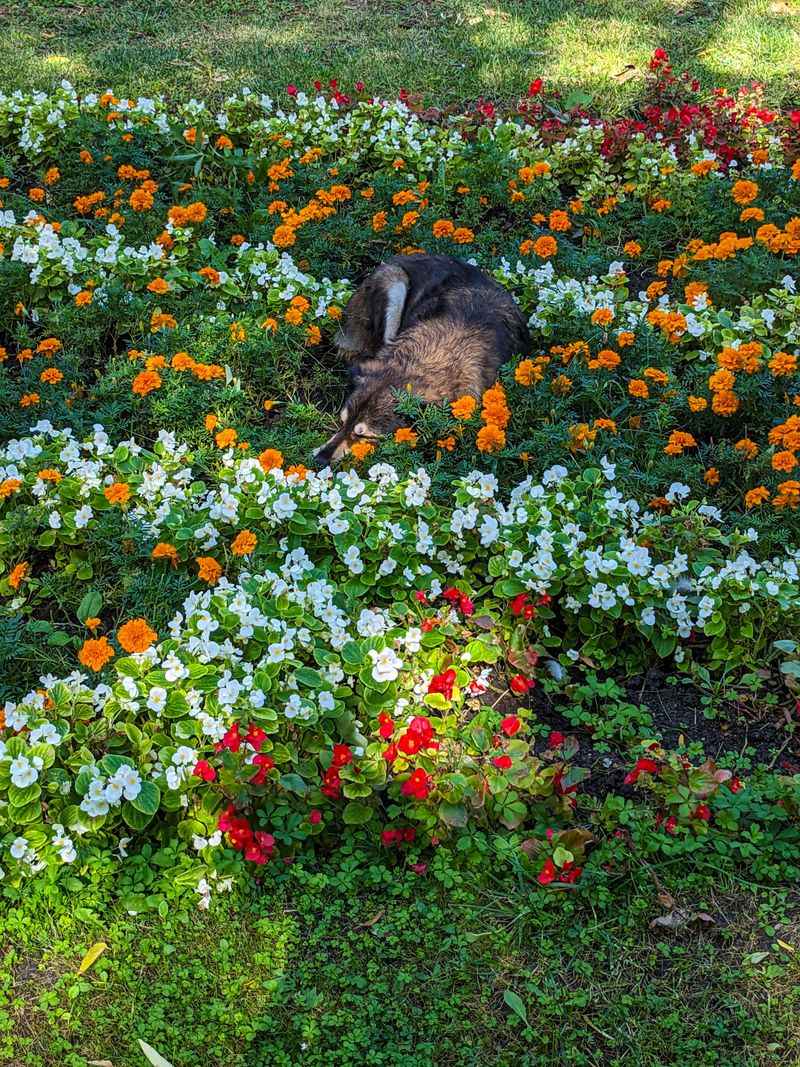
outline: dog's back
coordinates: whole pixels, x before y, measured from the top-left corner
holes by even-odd
[[[525,351],[530,341],[525,319],[510,294],[485,272],[471,264],[446,256],[411,255],[391,257],[369,276],[348,304],[339,343],[342,353],[357,362],[376,356],[384,346],[420,323],[438,321],[459,325],[482,327],[492,335],[495,368],[507,361],[513,354]]]

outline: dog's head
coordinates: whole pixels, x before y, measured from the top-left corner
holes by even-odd
[[[340,412],[340,427],[332,437],[314,453],[315,466],[319,469],[338,464],[357,442],[373,443],[390,434],[401,425],[402,420],[395,412],[396,401],[395,390],[389,382],[368,380],[357,387],[348,399]]]

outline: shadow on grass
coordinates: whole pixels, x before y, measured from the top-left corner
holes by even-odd
[[[297,4],[283,0],[184,4],[124,0],[113,6],[55,7],[41,1],[32,5],[10,4],[0,18],[0,87],[46,88],[66,77],[83,90],[113,87],[121,92],[187,94],[217,98],[245,84],[257,91],[279,93],[290,80],[302,85],[335,76],[346,86],[361,77],[376,92],[392,94],[403,86],[423,90],[439,102],[461,101],[484,95],[507,98],[520,94],[537,75],[563,90],[580,86],[605,110],[620,111],[640,94],[644,67],[655,46],[668,49],[678,70],[687,65],[709,86],[723,80],[732,84],[754,79],[765,81],[775,101],[796,93],[800,84],[798,19],[787,0],[607,0],[515,0],[491,8],[473,0],[388,0],[379,7],[361,0],[311,0]]]

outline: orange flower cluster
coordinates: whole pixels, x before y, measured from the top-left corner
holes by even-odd
[[[681,431],[673,431],[670,435],[668,443],[663,450],[667,455],[682,455],[686,449],[697,447],[697,442],[693,436],[689,433]]]
[[[506,440],[505,429],[510,420],[511,414],[507,404],[506,395],[502,386],[499,382],[483,393],[481,416],[484,425],[478,432],[476,439],[476,446],[482,453],[492,453],[500,450],[505,446]]]

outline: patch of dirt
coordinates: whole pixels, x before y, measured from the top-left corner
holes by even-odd
[[[725,754],[747,755],[754,766],[770,766],[787,773],[800,773],[800,732],[793,736],[787,729],[784,714],[779,708],[767,708],[759,719],[744,715],[735,703],[727,705],[725,717],[707,718],[701,701],[701,693],[693,687],[669,685],[663,672],[651,670],[645,676],[631,678],[625,685],[629,702],[646,706],[653,718],[653,737],[660,739],[668,749],[700,742],[706,756],[717,761]],[[608,792],[631,798],[637,795],[635,787],[624,784],[624,779],[632,765],[624,744],[608,743],[601,748],[594,743],[591,730],[573,725],[563,716],[558,704],[538,688],[522,703],[509,693],[493,706],[503,715],[512,714],[522,706],[532,709],[538,722],[551,730],[575,736],[579,743],[579,751],[570,762],[590,770],[590,777],[580,785],[580,792],[602,799]],[[541,750],[547,742],[543,741],[536,745]]]

